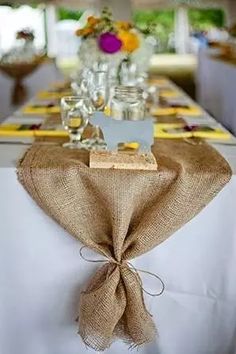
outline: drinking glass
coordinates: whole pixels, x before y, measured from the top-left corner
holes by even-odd
[[[91,102],[94,111],[104,111],[105,108],[108,102],[109,94],[109,72],[101,70],[99,71],[92,71],[91,78],[89,88],[89,95]],[[104,140],[100,134],[100,129],[98,126],[94,126],[93,133],[90,139],[83,140],[83,143],[86,144],[87,148],[91,150],[102,150],[106,149],[106,144]],[[92,118],[89,123],[93,124]]]
[[[89,101],[90,100],[83,96],[69,96],[61,98],[61,113],[62,123],[64,127],[69,133],[70,138],[70,142],[64,144],[63,147],[72,148],[70,149],[87,148],[81,141],[81,136],[84,130],[88,123],[90,115],[92,114],[92,109]]]
[[[108,87],[108,72],[106,71],[96,71],[92,73],[91,77],[90,90],[90,94],[91,102],[93,106],[96,111],[103,111],[107,103],[108,99],[109,92]]]

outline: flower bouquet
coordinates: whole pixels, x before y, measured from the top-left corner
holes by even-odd
[[[108,8],[104,8],[100,17],[90,16],[87,20],[85,27],[76,31],[76,35],[82,37],[82,43],[80,47],[79,56],[81,61],[84,66],[91,68],[98,63],[106,63],[110,69],[119,69],[124,59],[130,63],[135,63],[140,71],[146,70],[151,55],[152,55],[154,47],[148,42],[144,36],[132,23],[123,21],[115,21],[113,18],[111,13]]]

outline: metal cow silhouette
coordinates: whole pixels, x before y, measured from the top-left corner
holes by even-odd
[[[110,117],[106,117],[102,112],[96,112],[91,120],[91,123],[100,127],[103,133],[105,141],[106,142],[108,151],[116,151],[119,143],[124,143],[135,142],[139,143],[139,152],[149,152],[154,142],[153,123],[153,119],[137,120],[138,121],[130,120],[115,120]]]

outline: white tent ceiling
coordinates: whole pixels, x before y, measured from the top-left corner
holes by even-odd
[[[236,0],[131,0],[132,6],[135,8],[150,8],[155,9],[162,8],[171,8],[176,7],[180,4],[184,3],[189,6],[196,7],[202,7],[206,8],[211,7],[222,7],[226,6],[230,3],[236,2]],[[75,8],[87,8],[93,6],[97,7],[100,0],[40,0],[0,0],[0,4],[14,4],[14,5],[22,3],[54,3],[54,4],[67,6]],[[106,0],[105,2],[108,4],[112,1]],[[119,2],[121,0],[115,0]]]
[[[143,8],[147,7],[152,8],[171,8],[176,7],[182,4],[186,4],[187,6],[194,7],[202,7],[206,8],[210,7],[224,7],[230,0],[146,0],[132,0],[133,5],[138,8]],[[231,0],[234,1],[236,0]]]

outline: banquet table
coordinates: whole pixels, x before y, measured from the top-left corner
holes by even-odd
[[[17,162],[27,149],[29,145],[19,144],[1,144],[0,140],[0,269],[0,354],[62,354],[93,353],[91,349],[86,348],[77,332],[76,318],[79,294],[87,280],[94,272],[98,265],[80,258],[80,243],[72,237],[50,218],[36,205],[17,180],[16,173]],[[234,271],[236,259],[236,222],[235,217],[236,195],[236,144],[212,144],[228,160],[233,172],[232,179],[218,195],[193,219],[163,243],[148,253],[133,260],[132,263],[136,268],[158,274],[165,283],[165,292],[159,297],[145,296],[145,302],[154,319],[158,329],[158,336],[154,342],[139,348],[138,352],[144,354],[236,354],[236,285]],[[111,354],[130,353],[127,345],[118,340],[105,352]],[[149,276],[143,276],[144,289],[153,293],[158,285]],[[91,252],[90,259],[98,259],[97,255]]]
[[[198,99],[199,103],[217,119],[221,123],[236,135],[236,107],[235,103],[236,81],[236,64],[226,60],[216,59],[217,55],[219,54],[217,49],[201,49],[199,53],[199,63],[197,75],[197,83]]]

